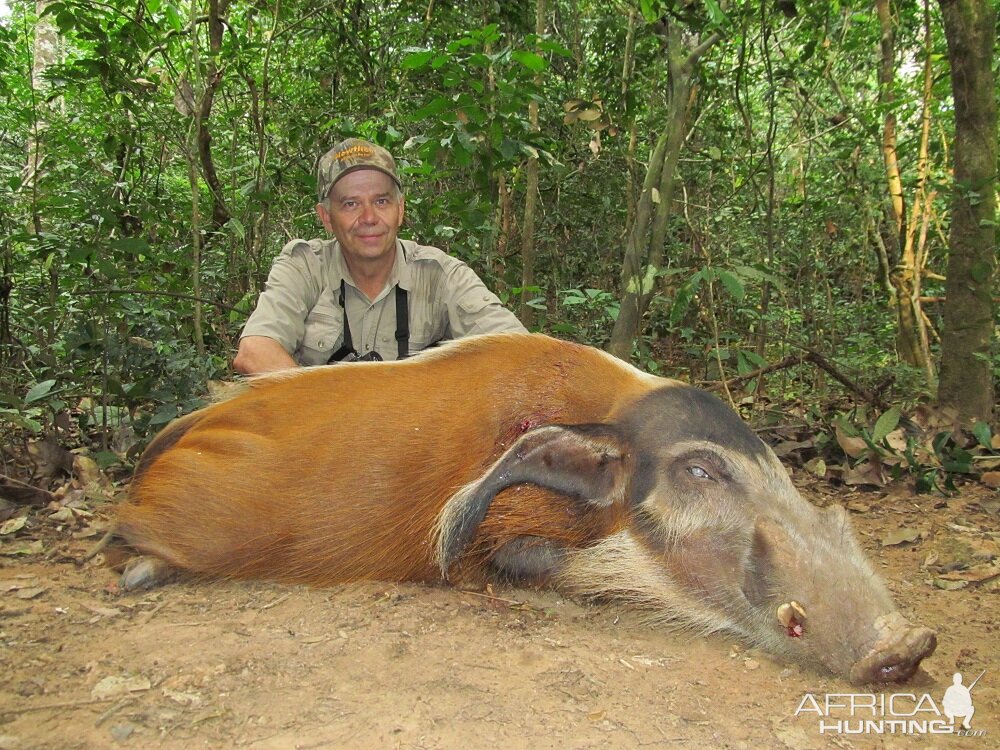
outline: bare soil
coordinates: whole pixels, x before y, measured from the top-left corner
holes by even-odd
[[[971,736],[912,734],[821,735],[816,711],[798,711],[806,695],[859,692],[842,680],[776,661],[723,636],[699,637],[646,626],[636,613],[615,605],[587,605],[548,592],[508,589],[469,592],[440,587],[367,583],[320,590],[260,583],[206,582],[176,584],[138,595],[120,595],[112,572],[95,561],[79,567],[74,561],[94,542],[47,509],[35,511],[24,528],[0,538],[0,750],[95,748],[658,748],[780,748],[849,747],[1000,748],[1000,666],[997,492],[972,484],[950,499],[913,495],[903,487],[875,494],[844,491],[813,483],[802,492],[818,505],[839,502],[850,508],[860,537],[908,618],[937,630],[940,646],[908,685],[875,690],[878,695],[929,693],[938,706],[956,670],[969,682],[986,670],[972,694],[976,709]],[[913,711],[914,699],[898,699],[904,711]],[[914,718],[936,719],[925,710]],[[833,718],[850,718],[839,708]]]

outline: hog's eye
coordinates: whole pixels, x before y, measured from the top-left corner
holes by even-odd
[[[705,469],[698,465],[692,465],[687,467],[687,471],[693,476],[699,479],[704,479],[708,480],[712,479],[711,475]]]

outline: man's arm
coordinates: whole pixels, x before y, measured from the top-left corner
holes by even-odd
[[[233,366],[236,371],[245,375],[255,375],[299,366],[277,340],[264,336],[251,336],[241,337],[236,357],[233,362]]]
[[[243,330],[233,366],[238,373],[253,375],[298,366],[292,356],[303,336],[306,316],[320,294],[319,281],[321,268],[317,253],[310,243],[300,240],[294,240],[286,244],[273,263],[264,290],[258,298],[256,306]]]
[[[455,263],[447,275],[449,325],[452,333],[457,338],[473,335],[503,332],[526,332],[525,328],[514,314],[504,306],[496,295],[488,289],[471,268],[463,263]]]

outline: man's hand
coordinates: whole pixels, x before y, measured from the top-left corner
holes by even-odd
[[[298,366],[285,349],[275,340],[265,336],[248,336],[241,338],[237,354],[233,362],[233,366],[236,371],[245,375],[254,375]]]

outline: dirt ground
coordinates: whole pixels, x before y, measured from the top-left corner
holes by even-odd
[[[878,691],[879,697],[912,692],[893,705],[931,720],[925,692],[938,707],[956,669],[969,683],[985,670],[972,693],[976,710],[970,736],[922,734],[821,734],[818,710],[827,695],[859,692],[839,679],[777,662],[724,636],[700,637],[654,629],[633,612],[614,605],[585,605],[545,592],[510,589],[470,592],[438,587],[368,583],[323,590],[258,583],[185,583],[135,595],[118,594],[113,572],[93,562],[81,567],[72,561],[92,544],[63,514],[37,509],[17,532],[0,537],[0,750],[96,748],[528,748],[995,748],[1000,747],[1000,592],[998,492],[971,484],[954,498],[915,496],[904,486],[877,493],[852,492],[813,482],[802,490],[816,504],[839,502],[850,508],[858,533],[908,618],[938,630],[939,648],[910,683]],[[849,718],[845,710],[833,708],[829,721]],[[107,508],[88,521],[95,527]]]

